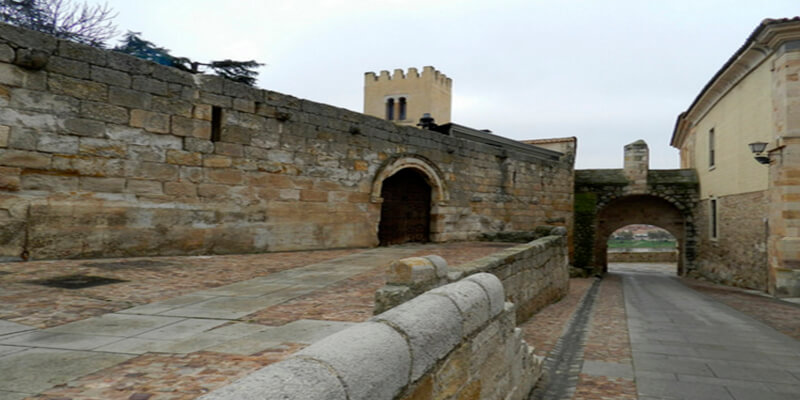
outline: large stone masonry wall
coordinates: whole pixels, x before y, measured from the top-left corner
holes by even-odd
[[[387,284],[376,292],[375,309],[377,314],[392,308],[428,290],[476,273],[489,273],[497,277],[502,283],[506,296],[506,300],[516,305],[516,322],[527,321],[536,311],[562,298],[567,293],[569,281],[568,248],[564,228],[556,228],[553,235],[503,250],[483,258],[456,266],[448,266],[445,260],[438,256],[416,257],[399,260],[389,265],[386,280]]]
[[[459,281],[427,292],[399,306],[315,343],[284,361],[270,365],[232,384],[202,397],[203,400],[290,399],[326,400],[439,399],[525,399],[542,373],[542,361],[523,340],[520,329],[515,327],[515,312],[513,304],[505,302],[503,286],[496,276],[479,272]]]
[[[570,161],[537,161],[503,148],[407,127],[357,113],[231,82],[218,77],[194,75],[113,52],[88,47],[0,24],[0,257],[36,259],[117,256],[258,252],[376,245],[381,203],[375,180],[389,166],[405,165],[399,159],[426,166],[435,183],[431,235],[433,241],[474,239],[484,232],[529,231],[549,221],[572,225],[572,166]],[[211,141],[213,108],[221,108],[219,141]]]
[[[709,200],[700,201],[696,209],[698,233],[697,272],[702,276],[713,281],[729,285],[766,291],[768,283],[768,265],[767,246],[768,228],[765,221],[769,204],[768,193],[763,191],[719,197],[717,201],[718,213],[718,238],[712,241],[710,237]]]

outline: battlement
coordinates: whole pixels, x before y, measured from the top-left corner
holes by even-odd
[[[399,80],[405,80],[409,81],[416,80],[427,80],[447,88],[451,88],[452,84],[452,79],[448,77],[432,66],[424,66],[421,75],[416,67],[409,67],[407,73],[402,69],[394,69],[392,73],[387,70],[382,70],[377,74],[374,72],[365,72],[365,84],[374,84],[377,82],[395,82]]]

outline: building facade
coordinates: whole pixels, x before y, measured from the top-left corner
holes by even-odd
[[[416,68],[409,68],[407,74],[401,69],[395,69],[391,76],[388,71],[382,71],[377,75],[373,72],[365,72],[364,95],[364,113],[373,116],[391,121],[401,125],[416,126],[424,114],[429,114],[437,124],[451,123],[452,79],[442,73],[431,66],[425,66],[420,74]]]
[[[679,115],[670,144],[680,150],[681,167],[696,169],[700,184],[700,201],[695,211],[698,236],[697,272],[714,280],[738,286],[763,290],[779,295],[800,296],[800,164],[800,18],[763,21],[703,89],[686,111]],[[766,143],[768,163],[763,164],[755,160],[749,143]]]

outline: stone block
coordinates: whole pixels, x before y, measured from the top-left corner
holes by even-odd
[[[171,97],[153,96],[151,109],[172,115],[188,118],[192,117],[193,104],[191,102]]]
[[[127,155],[127,148],[125,143],[120,141],[98,138],[81,137],[79,140],[79,153],[82,154],[102,157],[123,158]]]
[[[152,76],[157,79],[163,81],[170,83],[174,83],[185,86],[195,86],[194,74],[174,68],[161,66],[158,66],[154,68]]]
[[[66,154],[77,154],[79,143],[78,137],[62,135],[39,135],[37,142],[37,150],[42,152]]]
[[[78,79],[56,74],[50,74],[48,80],[48,86],[49,90],[56,94],[60,94],[75,97],[82,100],[97,101],[102,102],[107,100],[107,94],[108,90],[107,85],[91,81]]]
[[[164,193],[171,196],[182,197],[193,197],[197,196],[197,189],[195,184],[188,182],[164,182]]]
[[[150,162],[142,162],[138,166],[133,168],[133,170],[129,171],[131,177],[134,178],[165,181],[172,181],[177,180],[179,172],[179,168],[174,165]]]
[[[85,62],[96,65],[106,65],[106,52],[103,50],[95,48],[90,46],[69,41],[59,41],[57,54],[62,57]]]
[[[211,183],[218,183],[232,185],[241,184],[243,181],[243,175],[242,171],[231,169],[214,168],[216,169],[206,169],[205,172],[206,180]]]
[[[214,391],[200,398],[200,400],[249,400],[272,399],[297,400],[314,399],[346,400],[348,397],[340,380],[326,365],[310,360],[299,358],[294,358],[280,362],[272,364],[220,389]]]
[[[133,76],[131,87],[135,90],[146,92],[162,96],[166,96],[168,93],[168,88],[167,84],[163,81],[142,76]]]
[[[29,129],[17,127],[11,128],[7,146],[10,148],[24,150],[36,150],[36,146],[38,141],[39,132],[33,129]]]
[[[210,139],[211,135],[211,126],[210,122],[196,119],[177,116],[172,116],[172,128],[171,132],[175,135],[180,136],[192,137],[204,139]]]
[[[445,296],[454,302],[460,311],[463,318],[463,334],[465,338],[470,335],[487,322],[490,318],[490,304],[486,293],[481,286],[474,282],[466,280],[464,280],[431,290],[429,293]]]
[[[111,86],[109,89],[109,102],[112,104],[137,109],[151,109],[152,95],[142,92],[125,88],[115,86]]]
[[[117,106],[105,103],[82,101],[80,108],[80,116],[86,118],[109,122],[119,124],[123,124],[127,125],[129,121],[129,117],[127,109]]]
[[[4,148],[8,147],[10,134],[11,130],[9,126],[0,125],[0,148]]]
[[[160,113],[143,110],[133,109],[130,114],[130,125],[134,127],[142,128],[149,132],[160,133],[170,133],[170,116],[167,114]]]
[[[118,52],[107,52],[107,66],[127,73],[147,75],[152,72],[154,65],[153,63],[133,56]]]
[[[463,321],[458,309],[451,300],[443,296],[423,294],[369,320],[379,322],[384,321],[401,332],[407,339],[411,347],[412,360],[411,375],[411,381],[415,381],[419,378],[461,343]]]
[[[435,266],[429,259],[421,257],[411,257],[394,261],[388,267],[386,275],[386,281],[388,284],[403,285],[419,285],[432,282],[437,279],[437,275]]]
[[[47,62],[46,70],[54,73],[82,79],[88,79],[90,76],[90,69],[88,63],[57,56],[50,56],[48,64]]]
[[[100,138],[105,137],[106,129],[105,123],[89,119],[77,118],[70,118],[65,120],[63,124],[65,132],[73,135]]]
[[[253,135],[253,130],[239,126],[234,125],[230,125],[223,128],[221,134],[221,141],[235,143],[246,144],[250,144],[251,138]]]
[[[221,184],[198,184],[197,190],[200,197],[204,197],[214,199],[224,200],[229,198],[231,187],[227,185]]]
[[[49,154],[44,154],[35,152],[15,150],[9,150],[0,150],[0,166],[18,167],[36,169],[45,169],[50,165],[51,157]]]
[[[477,283],[484,289],[488,296],[490,307],[490,317],[494,317],[503,311],[505,300],[505,295],[503,286],[500,280],[494,275],[487,273],[478,273],[469,276],[464,279]]]
[[[20,175],[21,169],[19,168],[0,167],[0,190],[11,191],[15,191],[19,190],[20,186]]]
[[[211,168],[227,168],[232,165],[232,161],[230,157],[217,155],[205,155],[203,158],[203,166]]]
[[[214,152],[217,154],[229,156],[234,157],[244,157],[244,148],[241,144],[221,142],[214,143],[215,148]]]
[[[79,184],[78,178],[74,176],[50,175],[46,174],[26,174],[21,176],[21,189],[28,190],[59,191],[64,192],[77,191]]]
[[[123,178],[91,177],[80,177],[79,183],[81,191],[113,193],[120,193],[124,191],[126,186],[126,180]]]
[[[91,79],[94,81],[107,84],[125,88],[129,88],[131,84],[131,78],[129,74],[113,69],[96,66],[91,66]]]
[[[199,95],[200,102],[207,104],[224,108],[232,108],[232,100],[230,97],[212,93],[205,91],[205,89],[202,89]]]
[[[1,44],[0,45],[0,62],[8,63],[12,62],[15,58],[15,53],[12,47],[4,43],[3,43]]]
[[[26,80],[26,74],[24,70],[14,65],[10,64],[0,64],[0,84],[9,86],[14,87],[24,87]]]
[[[301,190],[299,196],[300,201],[315,202],[327,202],[328,198],[328,192],[323,191],[307,190]]]
[[[210,154],[214,152],[215,144],[209,140],[195,138],[189,137],[185,137],[183,145],[185,151],[194,152],[205,154]]]
[[[327,337],[296,353],[297,357],[316,360],[327,365],[336,373],[347,388],[348,400],[392,399],[409,383],[409,375],[411,363],[411,355],[406,341],[404,337],[386,324],[365,322],[349,328]]]
[[[437,278],[446,278],[448,273],[448,266],[446,261],[443,257],[436,255],[428,255],[422,257],[429,260],[434,266],[436,273]]]
[[[66,96],[56,95],[45,92],[19,88],[12,90],[10,106],[14,108],[35,111],[41,111],[56,114],[69,114],[78,112],[80,104],[79,100]]]
[[[179,150],[169,149],[166,153],[166,162],[172,164],[191,166],[202,166],[202,154],[194,152],[187,152]]]
[[[131,193],[140,194],[149,194],[156,195],[163,194],[162,187],[163,183],[159,181],[152,180],[132,179],[128,179],[126,185],[126,191]]]
[[[211,121],[212,117],[212,106],[205,104],[198,104],[193,106],[192,117],[196,119],[207,121]]]
[[[182,166],[180,169],[180,179],[189,181],[194,183],[198,183],[202,182],[205,178],[204,172],[203,168],[197,167],[190,167]]]
[[[110,139],[122,141],[127,143],[145,146],[149,146],[164,149],[174,149],[178,150],[182,149],[183,143],[182,138],[169,135],[155,134],[145,132],[141,129],[117,125],[109,125],[107,134]]]
[[[234,98],[233,101],[233,108],[238,111],[246,112],[251,113],[255,113],[256,108],[255,101],[249,100],[248,99]]]

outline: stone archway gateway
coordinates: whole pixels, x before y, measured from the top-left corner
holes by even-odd
[[[438,241],[438,236],[443,230],[440,225],[442,220],[439,216],[440,208],[445,205],[448,195],[440,170],[431,161],[416,155],[404,155],[387,160],[374,179],[372,189],[371,201],[381,205],[381,211],[377,229],[380,246],[410,242]]]
[[[648,170],[648,149],[645,142],[638,141],[625,146],[625,164],[623,169],[577,170],[575,178],[575,230],[572,255],[573,265],[593,273],[607,272],[607,238],[618,228],[632,224],[648,224],[660,227],[670,232],[678,241],[679,256],[678,263],[678,273],[685,276],[695,269],[696,227],[693,212],[699,196],[699,186],[696,171],[689,169],[663,170]]]

